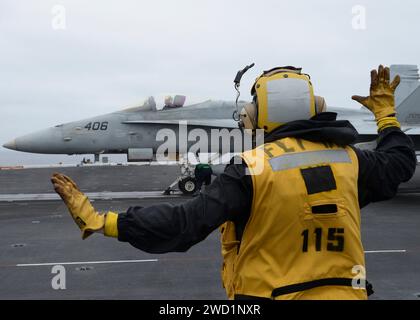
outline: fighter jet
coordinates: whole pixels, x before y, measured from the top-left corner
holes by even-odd
[[[99,154],[126,154],[128,162],[135,162],[155,160],[160,147],[164,144],[168,146],[164,151],[168,152],[165,159],[173,159],[180,160],[181,174],[173,185],[178,184],[179,189],[186,194],[194,193],[196,188],[193,165],[187,161],[186,155],[196,143],[196,137],[216,137],[216,142],[209,139],[205,144],[201,141],[201,150],[220,152],[240,152],[242,148],[233,149],[234,145],[231,141],[231,133],[235,131],[240,133],[237,122],[231,117],[236,107],[235,101],[214,101],[210,100],[195,104],[185,105],[186,96],[178,95],[173,98],[169,96],[164,101],[163,108],[159,108],[154,98],[150,97],[140,106],[126,109],[108,114],[69,123],[62,124],[17,138],[3,145],[3,147],[13,150],[32,153],[47,154],[95,154],[95,162],[99,161]],[[244,101],[239,101],[238,108],[242,108]],[[175,139],[170,140],[172,132]]]
[[[129,161],[151,160],[164,141],[158,141],[161,130],[172,130],[178,134],[180,125],[186,125],[189,131],[197,128],[201,128],[208,131],[210,129],[238,128],[237,123],[231,118],[236,103],[225,101],[214,101],[210,100],[200,103],[184,106],[185,96],[176,95],[172,103],[168,103],[171,98],[167,97],[165,105],[161,110],[157,110],[157,105],[153,97],[148,98],[142,106],[130,108],[108,114],[69,123],[62,124],[17,138],[3,146],[9,149],[31,153],[50,154],[66,154],[70,155],[79,154],[127,154]],[[186,148],[177,143],[176,153],[181,154],[187,152]]]
[[[160,148],[169,138],[168,132],[174,132],[176,136],[175,143],[168,146],[168,150],[172,150],[177,157],[187,154],[198,141],[188,138],[201,136],[197,133],[204,132],[210,136],[213,130],[224,131],[228,136],[227,141],[216,140],[201,142],[214,152],[215,148],[221,154],[228,152],[241,152],[231,144],[232,132],[238,129],[238,125],[232,116],[235,110],[241,109],[245,101],[239,101],[237,106],[234,101],[216,101],[210,100],[195,104],[185,105],[186,97],[178,95],[173,98],[168,96],[165,100],[163,109],[159,109],[154,98],[150,97],[142,106],[131,108],[70,123],[62,124],[17,138],[2,146],[12,150],[34,153],[51,154],[94,154],[97,161],[100,154],[127,154],[128,161],[147,161],[154,159]],[[402,125],[402,129],[412,137],[418,151],[420,147],[420,86],[418,69],[416,65],[391,65],[391,78],[398,74],[401,78],[401,83],[397,89],[395,97],[397,109],[397,116]],[[339,119],[350,120],[359,133],[359,146],[365,148],[374,148],[377,132],[376,124],[373,115],[365,109],[356,110],[328,107],[329,111],[337,112]],[[193,170],[184,170],[184,176],[179,178],[179,186],[184,193],[194,193],[193,176]]]

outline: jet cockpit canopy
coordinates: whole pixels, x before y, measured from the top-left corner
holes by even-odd
[[[174,108],[179,108],[184,106],[186,100],[186,96],[180,95],[176,95],[173,99],[172,96],[166,96],[164,102],[165,103],[163,109],[161,110],[166,110]]]
[[[157,105],[155,98],[151,96],[145,100],[143,104],[141,106],[133,107],[125,109],[125,110],[130,111],[151,111],[153,112],[165,110],[169,110],[183,107],[185,103],[186,99],[186,96],[182,95],[175,95],[174,97],[170,96],[166,96],[163,100],[158,99],[162,102],[158,104]]]

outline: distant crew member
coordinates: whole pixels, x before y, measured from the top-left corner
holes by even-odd
[[[211,167],[209,164],[203,163],[198,163],[195,168],[194,174],[196,182],[196,191],[194,195],[197,196],[201,191],[203,184],[207,185],[206,186],[210,185],[212,177],[213,172]]]
[[[265,144],[240,155],[242,162],[232,161],[207,189],[197,197],[180,205],[161,204],[148,207],[131,207],[124,213],[108,212],[100,215],[71,179],[61,174],[53,174],[52,181],[56,192],[61,196],[82,233],[83,240],[95,232],[127,242],[139,249],[151,253],[183,252],[206,238],[211,232],[220,227],[223,259],[222,280],[229,299],[367,299],[367,291],[363,279],[365,262],[361,236],[361,224],[360,209],[372,202],[387,200],[395,196],[399,184],[410,179],[415,171],[416,159],[412,141],[401,131],[394,105],[394,92],[400,80],[397,76],[391,83],[389,68],[380,67],[372,71],[369,97],[352,96],[374,114],[378,130],[377,146],[375,150],[361,150],[354,146],[358,133],[348,121],[337,121],[335,113],[322,112],[325,106],[322,99],[315,97],[309,76],[302,73],[301,69],[290,67],[277,68],[264,72],[256,81],[252,88],[253,102],[245,106],[240,115],[240,124],[247,129],[260,129],[265,131]],[[362,277],[358,282],[353,280],[358,275]]]

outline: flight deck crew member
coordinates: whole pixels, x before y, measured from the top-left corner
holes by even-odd
[[[241,113],[241,122],[244,128],[265,130],[265,144],[241,154],[242,163],[231,162],[207,189],[197,197],[180,205],[160,204],[148,207],[131,207],[124,213],[118,214],[111,212],[99,215],[89,201],[70,178],[56,173],[52,178],[55,190],[61,196],[82,232],[83,240],[95,232],[103,233],[149,253],[183,252],[204,239],[220,226],[223,258],[222,280],[229,299],[253,298],[290,299],[367,299],[367,292],[363,287],[351,285],[355,270],[361,270],[365,264],[360,232],[360,209],[372,202],[387,200],[394,196],[400,183],[409,180],[415,171],[416,159],[411,140],[400,129],[394,105],[394,92],[399,83],[399,76],[391,82],[389,69],[381,66],[372,72],[369,97],[352,96],[356,100],[373,112],[378,128],[377,146],[375,150],[360,150],[352,145],[357,137],[357,130],[347,121],[337,121],[335,113],[323,112],[323,100],[315,97],[309,76],[292,67],[276,68],[263,73],[252,87],[253,102],[245,106]]]
[[[194,176],[197,184],[196,191],[193,195],[197,195],[201,192],[202,186],[204,183],[206,186],[210,185],[212,177],[213,171],[210,165],[205,163],[198,163],[195,168],[194,172]]]

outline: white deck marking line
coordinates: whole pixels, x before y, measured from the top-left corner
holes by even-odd
[[[42,266],[66,265],[76,265],[99,264],[106,264],[129,263],[134,263],[153,262],[157,262],[160,260],[156,259],[146,259],[144,260],[126,260],[104,261],[96,261],[74,262],[64,262],[48,263],[44,263],[22,264],[16,264],[16,267],[21,267]],[[364,252],[367,254],[376,253],[405,253],[408,251],[406,250],[369,250]]]
[[[393,253],[405,253],[408,251],[406,250],[371,250],[369,251],[365,251],[365,253]]]
[[[154,262],[158,262],[158,259],[146,259],[144,260],[125,260],[105,261],[95,261],[75,262],[66,262],[46,263],[42,263],[22,264],[16,264],[16,267],[23,267],[40,266],[44,266],[65,265],[77,265],[98,264],[107,264],[128,263],[133,263]]]

